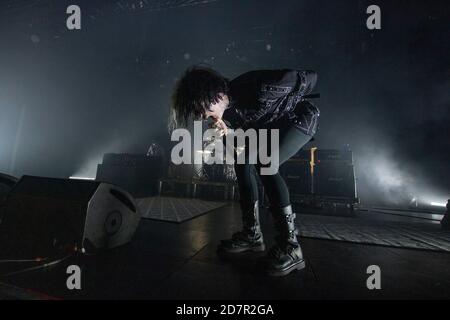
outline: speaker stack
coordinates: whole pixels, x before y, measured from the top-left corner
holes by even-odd
[[[296,156],[289,160],[281,166],[280,171],[281,174],[284,178],[288,186],[291,193],[296,194],[312,194],[313,190],[310,161],[310,157],[309,152],[305,150],[301,150]]]
[[[103,249],[112,248],[122,245],[130,241],[140,221],[140,216],[133,197],[121,188],[111,184],[93,181],[49,178],[28,176],[23,176],[13,187],[7,195],[2,210],[0,228],[0,252],[1,256],[17,258],[47,257],[70,252],[80,252],[84,254],[94,254]]]
[[[328,211],[350,213],[353,211],[353,205],[360,202],[357,196],[355,173],[354,170],[352,152],[347,150],[331,150],[313,148],[309,150],[301,150],[298,154],[281,166],[280,171],[286,182],[289,188],[293,204],[299,206],[305,206],[328,209]]]
[[[314,173],[314,194],[324,197],[330,197],[348,199],[357,199],[356,183],[352,153],[351,151],[333,150],[322,150],[318,149],[316,153],[316,163]]]

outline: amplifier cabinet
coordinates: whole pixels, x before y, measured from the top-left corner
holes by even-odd
[[[345,150],[326,150],[312,149],[310,150],[302,150],[295,156],[280,167],[280,173],[284,178],[292,195],[304,195],[323,199],[326,198],[335,199],[339,198],[349,203],[358,203],[357,197],[356,182],[352,152]]]
[[[165,171],[163,157],[151,157],[144,155],[118,154],[104,154],[103,163],[97,166],[97,171],[96,180],[111,183],[119,186],[131,193],[135,197],[146,197],[158,194],[158,180],[163,177]]]

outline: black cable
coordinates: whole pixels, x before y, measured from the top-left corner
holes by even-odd
[[[0,276],[3,277],[7,277],[20,274],[45,268],[56,265],[74,256],[74,254],[73,253],[59,259],[48,262],[41,265],[36,266],[14,271]]]
[[[12,259],[0,260],[0,264],[3,263],[14,263],[31,262],[38,262],[45,261],[48,259],[46,258],[35,258],[33,259]]]

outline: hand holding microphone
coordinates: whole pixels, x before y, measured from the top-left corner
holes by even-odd
[[[227,126],[223,120],[218,118],[213,118],[213,122],[209,125],[212,129],[216,129],[219,133],[220,138],[221,137],[228,134],[228,128]]]

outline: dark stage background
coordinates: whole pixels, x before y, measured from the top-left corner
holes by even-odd
[[[94,176],[97,163],[105,152],[145,152],[152,141],[169,146],[166,121],[172,88],[177,78],[187,66],[200,63],[209,64],[231,78],[252,69],[275,68],[315,69],[320,74],[317,90],[322,96],[318,103],[321,110],[321,125],[315,142],[319,148],[350,148],[354,151],[360,196],[364,202],[394,202],[417,195],[428,201],[444,202],[450,192],[450,26],[449,1],[280,0],[154,1],[141,1],[57,0],[2,0],[0,4],[0,171],[18,176],[25,174],[59,177],[78,175]],[[71,4],[79,4],[82,11],[82,31],[66,30],[66,7]],[[382,12],[382,30],[371,31],[366,28],[366,7],[372,4],[380,5]]]

